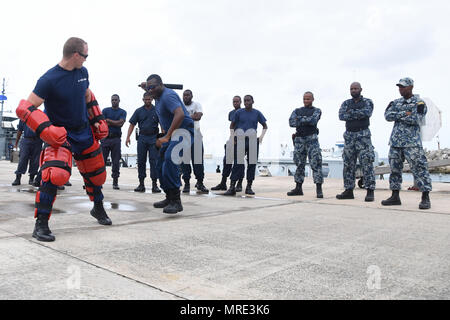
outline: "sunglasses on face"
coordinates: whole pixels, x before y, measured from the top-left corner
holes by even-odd
[[[77,53],[85,59],[87,59],[88,55],[86,55],[82,53],[77,51]]]

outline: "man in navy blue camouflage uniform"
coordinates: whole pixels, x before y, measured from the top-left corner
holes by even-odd
[[[422,145],[420,133],[420,127],[424,122],[425,116],[427,112],[427,107],[424,101],[412,93],[414,82],[411,78],[402,78],[397,85],[402,98],[397,99],[391,102],[385,111],[385,120],[395,123],[391,134],[390,141],[389,160],[391,171],[389,180],[392,193],[391,197],[382,201],[382,205],[401,205],[399,194],[401,188],[403,165],[405,158],[410,165],[411,170],[418,187],[422,193],[422,198],[418,208],[423,209],[429,209],[431,205],[429,193],[432,189],[431,179],[429,174],[427,160]]]
[[[19,161],[17,169],[15,173],[16,174],[16,178],[12,184],[14,186],[21,184],[21,175],[25,174],[29,163],[29,169],[28,167],[29,177],[29,184],[32,185],[36,182],[34,180],[38,172],[39,166],[39,156],[41,151],[42,145],[42,140],[37,136],[35,132],[30,129],[21,119],[18,126],[18,129],[15,146],[13,147],[17,149],[18,142],[20,141],[20,146]],[[24,139],[20,140],[22,133],[23,133],[23,138]]]
[[[346,122],[346,130],[344,134],[345,146],[344,144],[343,158],[344,166],[343,170],[344,184],[345,191],[340,194],[336,195],[336,199],[354,199],[355,177],[356,163],[358,158],[362,169],[364,185],[367,190],[365,201],[368,202],[374,201],[375,180],[373,163],[375,158],[374,149],[371,140],[371,133],[369,127],[370,123],[369,119],[373,111],[373,101],[362,96],[361,93],[362,89],[360,83],[355,82],[350,85],[350,93],[353,98],[343,102],[339,110],[339,119]]]
[[[109,133],[107,137],[101,141],[102,150],[105,161],[108,159],[109,154],[111,154],[112,173],[111,176],[113,180],[113,189],[119,190],[118,179],[120,175],[121,144],[121,134],[122,136],[121,128],[125,122],[127,114],[125,110],[119,107],[120,101],[120,97],[115,93],[111,98],[111,107],[105,108],[102,111],[109,128]]]
[[[127,133],[126,146],[128,147],[130,143],[130,137],[137,123],[140,131],[137,140],[137,157],[138,175],[139,183],[138,187],[133,190],[136,192],[145,192],[145,185],[144,181],[146,177],[147,154],[150,165],[150,176],[152,180],[152,193],[160,193],[161,191],[158,187],[157,182],[159,175],[157,167],[157,163],[159,152],[156,147],[156,142],[159,131],[159,121],[156,109],[152,104],[153,98],[149,92],[145,92],[143,98],[144,106],[136,109],[129,121],[130,125]]]
[[[225,152],[225,154],[223,160],[223,164],[222,179],[220,183],[216,186],[211,188],[211,190],[222,190],[226,191],[227,189],[226,181],[227,179],[230,175],[232,170],[233,164],[234,163],[227,163],[226,158],[227,158],[226,147],[226,143],[224,146]],[[232,101],[234,109],[228,113],[228,119],[231,123],[232,122],[234,118],[234,116],[237,110],[241,109],[241,97],[239,96],[235,96]],[[238,180],[236,187],[236,192],[241,192],[242,190],[242,186],[243,178],[242,178]]]
[[[321,116],[321,110],[313,106],[314,96],[312,92],[306,92],[303,97],[304,107],[298,108],[294,110],[289,119],[289,126],[296,128],[296,134],[294,140],[295,149],[294,152],[294,161],[297,166],[297,169],[294,178],[297,186],[286,195],[290,196],[303,195],[302,186],[305,176],[305,167],[307,157],[309,158],[310,166],[313,172],[313,178],[316,185],[316,194],[317,198],[323,198],[322,183],[323,185],[322,162],[322,158],[320,146],[318,138],[319,131],[317,127],[318,122]]]

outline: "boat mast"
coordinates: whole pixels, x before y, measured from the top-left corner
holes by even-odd
[[[3,129],[3,116],[4,106],[4,102],[6,98],[5,93],[5,78],[3,78],[2,90],[1,93],[0,100],[1,104],[0,117],[0,149],[1,147],[0,154],[0,158],[1,158],[6,155],[6,144],[5,133]]]
[[[4,99],[1,99],[1,106],[0,119],[0,123],[2,123],[3,119],[4,102]],[[3,97],[5,93],[5,78],[3,78],[2,90],[1,94],[2,94]]]

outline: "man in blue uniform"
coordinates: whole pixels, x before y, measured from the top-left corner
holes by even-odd
[[[111,154],[112,171],[113,189],[119,190],[118,179],[120,175],[121,144],[121,134],[122,136],[121,128],[125,122],[127,114],[125,110],[119,107],[120,101],[120,97],[115,93],[111,98],[111,107],[105,108],[102,111],[109,129],[109,133],[107,137],[101,141],[104,160],[108,159],[109,154]]]
[[[29,184],[32,185],[34,184],[34,180],[38,172],[39,164],[39,158],[42,146],[42,141],[21,119],[18,126],[17,136],[14,148],[18,149],[17,148],[18,142],[20,141],[20,146],[19,161],[17,169],[15,173],[16,177],[12,184],[14,186],[21,184],[21,175],[25,174],[29,163],[29,169],[28,167],[29,177]],[[23,138],[21,141],[20,139],[22,134],[23,132]]]
[[[90,213],[101,225],[110,225],[111,221],[104,210],[102,188],[106,175],[103,157],[98,141],[108,135],[108,128],[92,92],[89,88],[88,70],[82,66],[88,56],[88,46],[86,42],[79,38],[72,37],[66,41],[63,50],[63,58],[57,65],[46,72],[38,81],[33,91],[26,100],[22,100],[16,110],[16,114],[45,142],[41,157],[42,161],[41,172],[42,177],[41,184],[36,196],[35,209],[36,224],[32,236],[41,241],[54,241],[55,239],[48,226],[48,222],[56,196],[58,186],[64,185],[70,179],[72,160],[72,153],[77,162],[77,166],[84,179],[86,191],[94,205]],[[45,113],[37,108],[44,103]]]
[[[431,205],[429,193],[432,189],[431,179],[429,174],[427,160],[422,145],[420,133],[420,125],[424,123],[425,116],[427,112],[427,107],[424,101],[412,93],[414,82],[411,78],[402,78],[397,84],[400,94],[402,97],[391,102],[385,111],[385,119],[390,122],[394,122],[394,126],[391,134],[390,141],[389,160],[391,171],[389,179],[392,196],[387,199],[382,201],[382,205],[388,206],[395,205],[401,205],[399,194],[401,188],[403,167],[403,162],[406,159],[410,165],[411,170],[418,187],[422,193],[422,198],[418,209],[429,209]]]
[[[190,116],[194,121],[194,142],[191,149],[191,158],[193,169],[197,182],[195,186],[197,188],[197,192],[202,193],[209,193],[209,190],[205,187],[203,182],[204,178],[204,150],[200,128],[200,121],[203,115],[203,110],[201,104],[192,100],[193,96],[192,90],[184,90],[183,97],[183,102]],[[190,181],[192,169],[190,164],[181,164],[182,178],[185,183],[183,189],[183,193],[190,193]],[[198,154],[194,153],[197,149]]]
[[[147,153],[150,165],[150,176],[152,180],[152,193],[160,193],[161,191],[158,187],[157,182],[159,175],[157,168],[157,160],[159,152],[156,148],[156,139],[159,132],[159,121],[156,109],[152,104],[153,99],[150,93],[146,92],[143,97],[144,106],[136,109],[129,121],[130,125],[128,131],[126,141],[126,146],[129,147],[131,135],[137,123],[138,124],[139,132],[137,143],[137,160],[138,172],[139,186],[133,190],[136,192],[145,192],[145,186],[144,182],[146,174]]]
[[[316,184],[316,194],[317,198],[323,198],[322,183],[323,185],[322,162],[322,158],[320,146],[318,139],[319,131],[317,127],[318,122],[321,116],[321,110],[313,106],[314,96],[312,92],[305,92],[303,97],[304,107],[294,110],[289,119],[289,126],[296,128],[296,135],[294,139],[294,161],[297,165],[297,169],[294,178],[297,186],[286,195],[290,196],[303,195],[302,185],[305,177],[305,168],[307,156],[309,159],[310,166],[313,172],[314,183]]]
[[[251,195],[255,194],[252,188],[252,184],[255,178],[256,165],[259,151],[259,145],[262,141],[267,129],[266,119],[260,111],[253,108],[254,100],[251,95],[246,95],[244,98],[244,102],[245,108],[236,111],[234,118],[230,125],[230,143],[234,141],[234,164],[232,170],[230,188],[223,194],[227,196],[231,196],[236,194],[236,183],[239,179],[243,179],[245,169],[244,160],[240,152],[239,147],[240,143],[245,144],[244,153],[247,157],[247,184],[245,193]],[[257,131],[257,126],[259,122],[264,128],[260,137],[256,139]]]
[[[354,199],[353,190],[355,186],[355,177],[356,163],[358,158],[362,169],[364,185],[367,190],[365,201],[370,202],[374,201],[375,179],[373,163],[375,159],[374,149],[371,141],[370,122],[369,120],[373,111],[373,103],[371,99],[366,98],[361,95],[362,88],[360,83],[355,82],[350,85],[350,92],[352,99],[344,101],[339,110],[339,119],[346,122],[346,130],[344,134],[345,145],[344,146],[343,157],[344,169],[343,167],[344,186],[345,190],[340,194],[336,195],[336,199]]]
[[[232,169],[233,163],[227,163],[226,158],[227,158],[226,145],[227,144],[224,145],[225,153],[223,160],[223,164],[222,179],[220,183],[216,186],[211,188],[211,190],[222,190],[226,191],[227,189],[226,181],[229,176],[230,176]],[[237,110],[241,109],[241,97],[239,96],[235,96],[232,101],[234,109],[228,113],[228,119],[231,123],[232,122],[234,118],[234,116]],[[236,187],[236,192],[241,192],[242,190],[242,186],[243,178],[242,178],[238,180]]]
[[[165,87],[160,76],[152,73],[147,79],[146,88],[156,101],[156,109],[161,126],[165,135],[156,141],[156,147],[160,148],[161,166],[160,178],[161,186],[166,194],[166,199],[162,201],[154,203],[154,207],[159,208],[163,208],[164,213],[174,214],[183,210],[180,195],[180,191],[181,181],[179,164],[186,163],[191,160],[177,162],[180,160],[178,156],[183,156],[183,150],[190,150],[194,137],[194,123],[179,96],[171,89]],[[179,151],[180,145],[184,147]],[[179,132],[183,136],[178,136]]]

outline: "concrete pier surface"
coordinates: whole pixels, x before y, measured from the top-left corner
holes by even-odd
[[[257,177],[253,186],[256,196],[246,197],[242,192],[235,197],[227,197],[214,194],[198,195],[193,191],[188,195],[182,195],[184,211],[175,215],[165,215],[151,204],[164,198],[164,194],[152,194],[150,179],[146,179],[147,193],[133,192],[137,182],[137,168],[121,168],[120,190],[112,190],[111,168],[107,167],[108,177],[104,187],[105,207],[113,223],[112,227],[99,225],[89,214],[92,205],[82,187],[82,180],[77,168],[73,168],[72,186],[59,191],[49,225],[56,239],[53,243],[39,242],[31,236],[34,226],[34,201],[37,188],[28,185],[28,176],[22,176],[22,186],[11,186],[17,164],[0,160],[0,299],[250,299],[450,299],[450,184],[434,182],[430,210],[418,210],[421,193],[407,190],[411,183],[404,183],[401,194],[402,206],[383,207],[380,202],[390,196],[387,180],[377,181],[376,200],[371,203],[364,202],[365,190],[355,189],[355,200],[336,200],[335,195],[343,191],[342,180],[325,179],[323,200],[315,198],[315,186],[310,178],[304,182],[304,196],[288,197],[285,193],[294,187],[293,177]],[[209,189],[220,181],[220,174],[206,174],[205,184]]]

